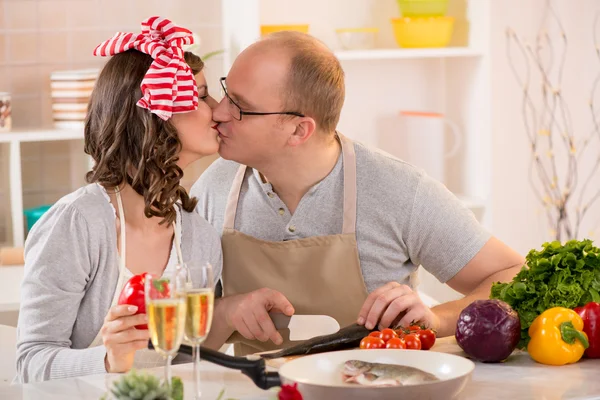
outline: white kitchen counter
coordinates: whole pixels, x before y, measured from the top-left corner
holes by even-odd
[[[461,400],[495,400],[504,398],[553,400],[557,399],[600,399],[600,381],[597,377],[600,370],[600,360],[583,360],[573,365],[558,367],[545,366],[532,361],[527,353],[515,352],[505,363],[495,364],[487,364],[477,363],[471,381],[463,393]],[[119,377],[118,375],[106,374],[31,384],[0,387],[0,399],[34,399],[38,400],[53,399],[99,399],[106,389],[106,383]],[[222,389],[225,388],[223,399],[255,400],[272,398],[272,393],[258,389],[249,379],[237,371],[224,368],[202,361],[203,398],[212,400],[217,398]],[[186,399],[193,398],[192,368],[191,364],[173,366],[173,374],[182,377],[186,391]],[[452,337],[439,340],[433,350],[460,355],[464,355]],[[154,368],[152,372],[162,377],[163,368]]]
[[[19,309],[21,284],[23,277],[23,266],[0,266],[0,282],[2,282],[2,289],[0,292],[0,325],[5,325],[16,326],[17,318]]]
[[[20,295],[20,287],[24,272],[23,266],[0,266],[0,282],[2,282],[2,289],[0,292],[0,312],[7,311],[19,311]]]

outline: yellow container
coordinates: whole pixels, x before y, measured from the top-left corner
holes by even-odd
[[[396,18],[392,19],[392,24],[395,37],[397,43],[400,47],[409,48],[446,47],[450,41],[452,36],[454,25],[454,17],[443,16],[441,17],[414,17]]]
[[[308,33],[309,27],[309,24],[284,25],[261,25],[261,36],[265,36],[272,33],[282,31],[296,31],[304,33]]]
[[[402,17],[417,17],[440,16],[446,15],[448,4],[448,0],[397,0],[397,1]]]

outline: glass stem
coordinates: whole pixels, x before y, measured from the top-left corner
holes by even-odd
[[[197,400],[201,398],[200,369],[200,345],[196,343],[193,347],[194,378],[195,386],[195,399]]]
[[[166,359],[165,372],[165,383],[170,390],[171,388],[171,379],[172,381],[171,372],[171,362],[173,357],[169,354]]]

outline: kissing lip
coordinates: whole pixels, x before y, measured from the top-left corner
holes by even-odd
[[[217,123],[212,126],[212,129],[216,130],[219,136],[225,136],[219,131],[218,126],[219,128],[219,123]]]
[[[218,123],[216,124],[212,127],[212,128],[216,130],[217,131],[219,136],[222,137],[228,138],[227,137],[227,136],[222,133],[218,128],[220,124]]]

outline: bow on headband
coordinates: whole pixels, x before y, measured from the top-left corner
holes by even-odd
[[[142,34],[117,32],[114,37],[102,43],[95,48],[93,54],[97,56],[111,56],[132,49],[142,52],[151,56],[154,60],[141,83],[141,88],[143,96],[136,104],[141,107],[148,109],[162,119],[167,120],[175,113],[182,113],[196,110],[198,106],[198,91],[193,73],[184,59],[182,45],[193,44],[194,40],[191,31],[174,25],[170,20],[154,16],[142,22]]]

